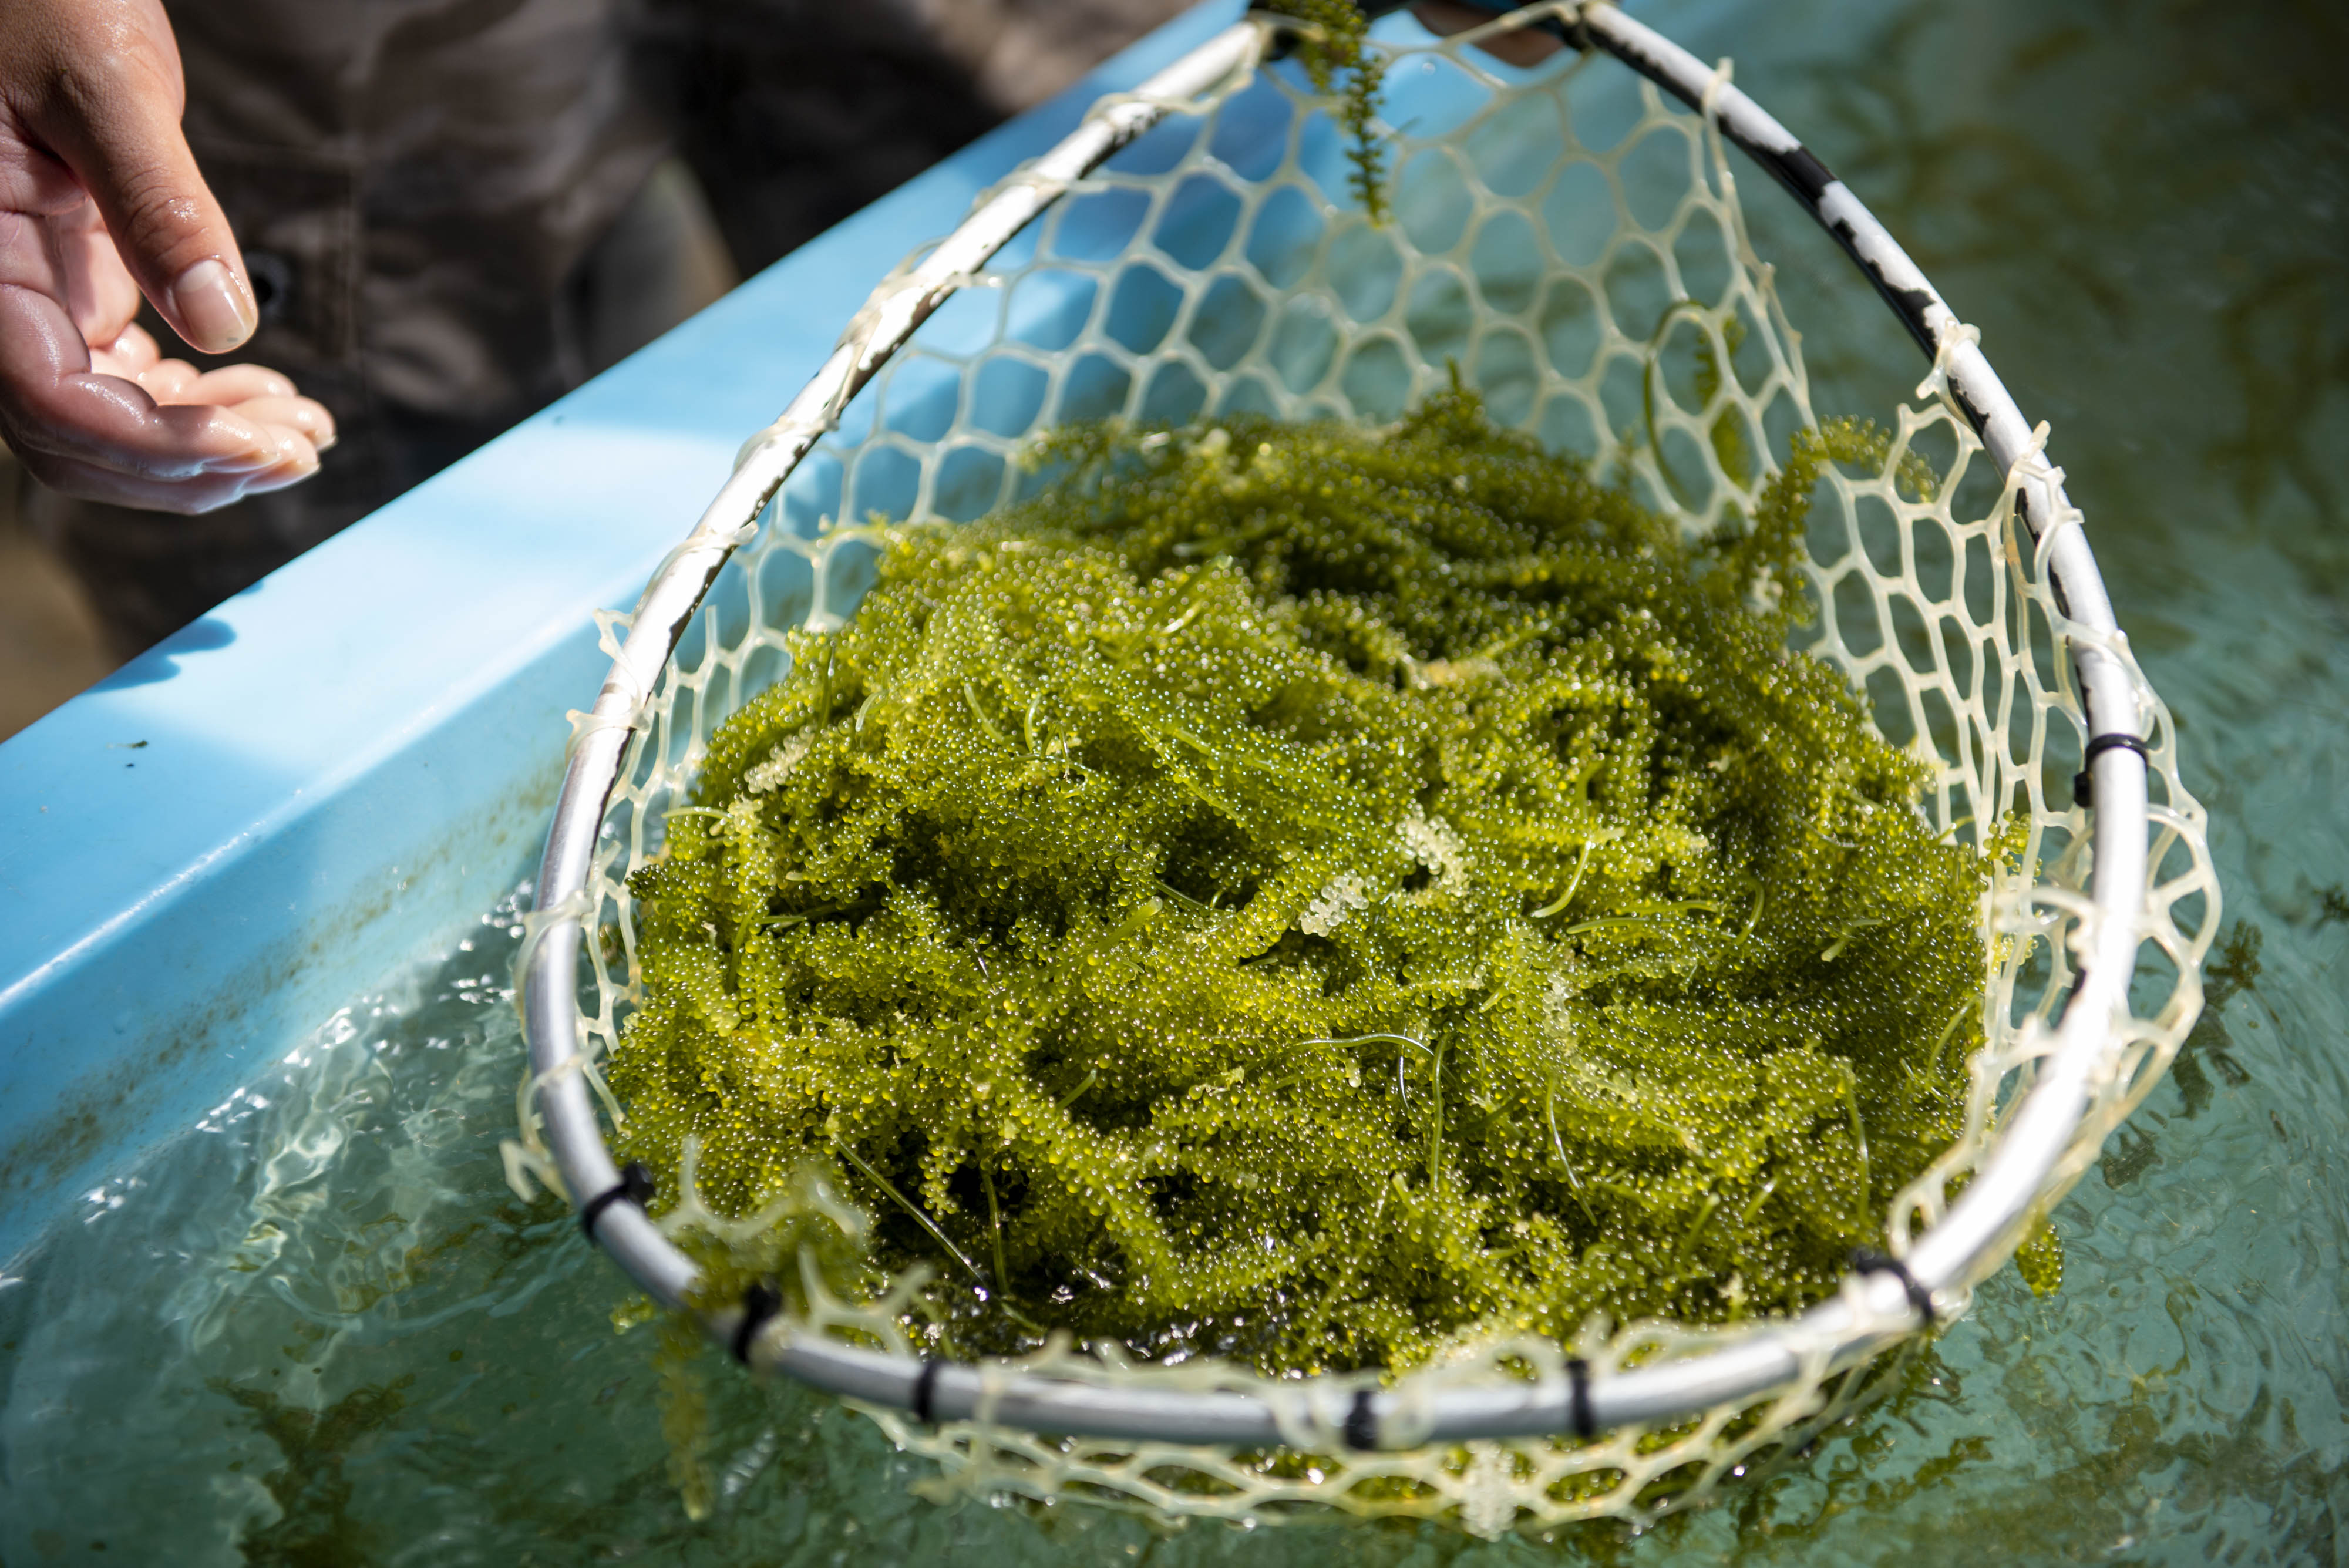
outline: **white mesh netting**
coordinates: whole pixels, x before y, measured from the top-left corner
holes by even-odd
[[[873,518],[976,517],[1016,492],[1022,443],[1050,423],[1102,414],[1177,423],[1228,410],[1391,420],[1457,369],[1495,417],[1622,473],[1642,498],[1702,530],[1753,499],[1793,430],[1815,421],[1795,340],[1747,239],[1725,159],[1702,123],[1606,58],[1516,73],[1454,43],[1392,51],[1391,220],[1373,225],[1347,196],[1341,136],[1288,67],[1265,71],[1162,125],[1074,188],[932,318],[842,414],[717,581],[647,707],[608,816],[591,899],[586,1033],[590,1061],[611,1048],[634,997],[635,948],[627,875],[658,853],[663,810],[686,789],[709,730],[782,670],[786,628],[837,624],[865,584]],[[1985,900],[1986,1021],[1963,1136],[1899,1200],[1885,1244],[1899,1256],[1969,1177],[2042,1055],[2098,912],[2086,891],[2087,815],[2070,801],[2084,729],[2067,649],[2094,642],[2130,671],[2151,762],[2151,870],[2131,1015],[2115,1018],[2107,1071],[2037,1211],[2052,1207],[2168,1064],[2200,1004],[2199,966],[2218,917],[2201,808],[2178,783],[2170,721],[2126,646],[2073,623],[2046,586],[2045,543],[2080,518],[2051,518],[2035,545],[1981,442],[1930,383],[1886,420],[1893,451],[1880,473],[1828,472],[1813,515],[1811,587],[1822,609],[1810,649],[1849,672],[1886,732],[1938,767],[1925,806],[1936,825],[1970,843],[2011,810],[2028,810],[2028,848]],[[1802,1445],[1884,1378],[1885,1366],[1846,1372],[1785,1322],[1713,1329],[1592,1325],[1579,1344],[1475,1344],[1392,1383],[1407,1397],[1461,1382],[1561,1377],[1569,1350],[1599,1371],[1708,1351],[1754,1332],[1793,1336],[1805,1375],[1774,1397],[1663,1427],[1361,1454],[1283,1385],[1211,1365],[1139,1368],[1062,1345],[1014,1366],[1080,1380],[1256,1389],[1288,1413],[1288,1448],[1242,1455],[1163,1443],[1037,1437],[973,1422],[932,1428],[889,1411],[870,1412],[900,1445],[941,1462],[940,1485],[1041,1498],[1084,1496],[1174,1516],[1272,1519],[1310,1511],[1443,1517],[1482,1535],[1606,1516],[1644,1524]],[[909,1349],[887,1303],[835,1303],[815,1282],[815,1311],[784,1331]],[[1850,309],[1877,310],[1855,277]],[[1913,452],[1940,477],[1920,489]]]

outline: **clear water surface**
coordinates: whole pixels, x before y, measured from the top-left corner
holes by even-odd
[[[356,1002],[146,1165],[89,1195],[0,1287],[0,1563],[303,1565],[843,1563],[1516,1564],[1588,1558],[1629,1563],[2332,1563],[2349,1552],[2349,1324],[2344,1303],[2349,877],[2349,22],[2316,0],[1989,0],[1966,7],[1863,0],[1676,0],[1639,8],[1706,57],[1721,56],[1885,216],[1984,338],[2027,411],[2048,421],[2136,649],[2179,717],[2189,780],[2211,807],[2232,940],[2229,984],[2169,1080],[2063,1209],[2066,1284],[2043,1302],[2005,1275],[1920,1364],[1909,1386],[1785,1477],[1640,1539],[1481,1542],[1432,1527],[1158,1532],[1116,1515],[926,1503],[907,1491],[920,1474],[863,1420],[796,1388],[759,1389],[711,1362],[687,1374],[711,1401],[716,1507],[698,1523],[680,1510],[657,1412],[657,1332],[614,1333],[617,1281],[562,1214],[511,1197],[498,1166],[521,1049],[504,988],[517,918],[502,908],[446,963]],[[1746,202],[1801,327],[1823,411],[1883,410],[1921,368],[1825,244],[1755,175]]]

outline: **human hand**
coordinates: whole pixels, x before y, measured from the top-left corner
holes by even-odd
[[[185,361],[163,358],[152,337],[132,323],[142,294],[191,347],[211,354],[233,350],[251,337],[258,317],[233,234],[199,171],[178,124],[185,98],[178,52],[159,0],[0,0],[0,436],[37,479],[66,493],[149,510],[198,513],[307,478],[336,435],[331,415],[277,372],[248,364],[200,374]]]

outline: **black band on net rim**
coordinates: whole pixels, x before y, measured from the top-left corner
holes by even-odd
[[[1576,1437],[1587,1439],[1598,1436],[1598,1431],[1591,1403],[1589,1366],[1585,1358],[1578,1356],[1567,1359],[1566,1367],[1569,1382],[1568,1415],[1570,1430]]]
[[[626,1200],[643,1210],[654,1195],[656,1183],[652,1173],[643,1163],[632,1161],[622,1169],[619,1181],[589,1199],[580,1210],[579,1221],[583,1231],[592,1242],[596,1240],[596,1226],[605,1211],[616,1202]]]
[[[782,1301],[780,1292],[771,1282],[760,1281],[746,1288],[742,1300],[742,1315],[730,1342],[731,1353],[737,1360],[746,1366],[750,1366],[750,1350],[760,1330],[781,1311]]]
[[[2075,804],[2083,807],[2091,807],[2093,804],[2092,769],[2096,759],[2107,752],[2123,749],[2133,752],[2150,767],[2151,758],[2147,742],[2135,735],[2125,733],[2097,735],[2089,740],[2084,752],[2081,767],[2075,776],[2073,786]]]
[[[1378,1422],[1375,1405],[1376,1391],[1369,1386],[1356,1390],[1342,1427],[1342,1438],[1348,1448],[1360,1451],[1372,1451],[1379,1448]]]
[[[1930,1292],[1917,1279],[1905,1262],[1898,1258],[1867,1248],[1857,1248],[1851,1254],[1851,1266],[1863,1276],[1889,1272],[1899,1281],[1909,1303],[1919,1314],[1925,1326],[1932,1327],[1939,1317]]]
[[[1599,1435],[1591,1401],[1589,1364],[1584,1357],[1569,1357],[1564,1366],[1568,1378],[1568,1429],[1578,1438],[1588,1439]],[[1359,1451],[1371,1451],[1380,1448],[1374,1389],[1365,1387],[1356,1391],[1342,1426],[1341,1436],[1348,1448]],[[935,1362],[925,1366],[924,1377],[926,1382]],[[916,1399],[924,1396],[924,1384],[916,1384]],[[1925,1310],[1930,1319],[1930,1303]]]
[[[911,1393],[908,1408],[917,1420],[926,1425],[936,1426],[935,1405],[937,1381],[942,1369],[948,1364],[941,1358],[932,1356],[924,1358]]]

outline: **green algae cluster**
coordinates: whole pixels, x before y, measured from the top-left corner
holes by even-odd
[[[1338,99],[1331,116],[1348,136],[1349,188],[1373,225],[1383,222],[1388,211],[1385,189],[1385,146],[1374,124],[1381,104],[1387,57],[1368,44],[1368,17],[1356,0],[1284,0],[1275,9],[1306,25],[1297,38],[1299,58],[1315,92]]]
[[[747,1214],[816,1170],[873,1214],[871,1271],[931,1262],[922,1333],[945,1352],[1007,1352],[1055,1327],[1152,1357],[1208,1351],[1287,1372],[1415,1364],[1458,1333],[1506,1328],[1570,1335],[1594,1313],[1712,1322],[1801,1308],[1831,1290],[1898,1190],[1957,1134],[1984,971],[1982,854],[1937,839],[1917,810],[1921,765],[1877,737],[1840,674],[1786,646],[1806,498],[1825,461],[1882,457],[1864,429],[1806,435],[1753,514],[1697,543],[1585,467],[1488,423],[1473,396],[1451,392],[1390,429],[1238,418],[1178,431],[1070,426],[1048,441],[1041,493],[975,524],[893,530],[861,610],[836,632],[795,634],[792,672],[719,728],[661,858],[635,875],[643,999],[609,1067],[629,1115],[623,1140],[673,1199],[686,1138],[698,1139],[698,1190],[718,1210]]]

